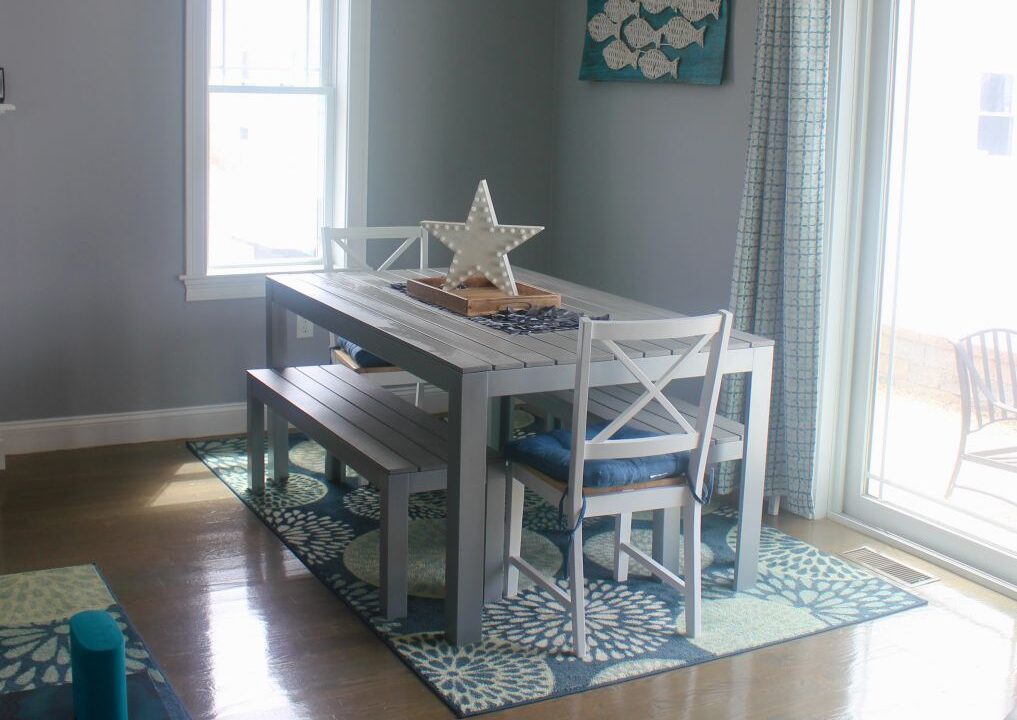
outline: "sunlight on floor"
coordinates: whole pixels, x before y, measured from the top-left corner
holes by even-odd
[[[146,505],[152,508],[200,503],[212,500],[229,498],[233,496],[229,489],[215,478],[200,461],[196,461],[182,464],[172,475],[173,479],[162,488]]]

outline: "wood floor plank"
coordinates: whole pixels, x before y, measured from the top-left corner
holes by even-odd
[[[96,561],[195,719],[452,718],[452,714],[350,610],[307,571],[273,534],[178,442],[80,450],[8,458],[8,469],[0,472],[0,572],[9,573]],[[492,714],[490,718],[543,718],[595,720],[601,718],[949,718],[1004,718],[1017,701],[1017,603],[916,560],[910,562],[945,579],[918,589],[930,606],[685,669]],[[811,522],[783,515],[776,524],[784,530],[832,553],[874,542],[829,521]]]

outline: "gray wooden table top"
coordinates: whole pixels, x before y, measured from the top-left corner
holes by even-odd
[[[527,335],[511,335],[417,300],[390,286],[413,277],[441,275],[441,270],[399,270],[382,272],[299,273],[269,276],[269,281],[304,295],[307,299],[354,318],[439,358],[462,373],[559,365],[574,365],[577,360],[577,331],[557,331]],[[613,319],[647,319],[677,317],[681,314],[521,268],[514,272],[519,279],[561,294],[565,308],[590,316],[609,315]],[[679,341],[635,342],[621,345],[632,358],[666,356],[684,350],[687,346]],[[732,334],[730,349],[735,350],[774,345],[772,340],[737,331]],[[613,360],[608,352],[597,352],[593,361]]]

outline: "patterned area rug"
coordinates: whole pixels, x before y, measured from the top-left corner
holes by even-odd
[[[694,664],[882,616],[924,604],[921,599],[850,564],[776,530],[763,528],[759,582],[748,592],[734,593],[732,586],[737,513],[724,507],[704,517],[703,534],[704,600],[702,636],[691,642],[683,637],[683,605],[680,594],[652,578],[632,561],[629,582],[618,584],[611,579],[613,526],[611,518],[588,520],[584,525],[590,658],[584,663],[571,654],[570,618],[550,596],[522,579],[519,597],[485,606],[483,642],[456,648],[443,641],[443,599],[445,507],[444,492],[423,493],[411,497],[409,618],[390,622],[378,616],[378,496],[373,489],[330,485],[323,480],[324,450],[302,436],[292,436],[290,481],[281,486],[269,485],[263,498],[247,493],[245,438],[190,442],[190,449],[262,519],[317,577],[349,605],[461,717],[573,693],[608,684]],[[557,511],[527,495],[522,555],[547,572],[560,571],[564,560],[565,536],[558,529]],[[644,516],[633,524],[634,541],[648,551],[651,539],[649,520]]]
[[[2,718],[38,718],[71,717],[60,713],[69,707],[71,682],[69,620],[75,613],[86,610],[104,610],[112,615],[125,635],[129,706],[131,718],[168,718],[172,720],[186,720],[190,718],[137,632],[94,565],[84,565],[0,576],[0,705]]]

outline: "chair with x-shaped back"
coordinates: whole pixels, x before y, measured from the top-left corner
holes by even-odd
[[[706,316],[659,320],[607,321],[581,320],[571,430],[557,430],[508,443],[503,454],[509,462],[507,490],[506,598],[517,595],[520,571],[544,588],[571,613],[574,653],[586,657],[582,519],[615,515],[615,580],[626,581],[630,557],[684,595],[686,635],[693,637],[701,631],[701,517],[708,453],[715,420],[721,375],[721,363],[730,337],[731,313],[724,311]],[[563,513],[570,536],[567,561],[570,586],[568,594],[520,555],[525,486]],[[602,344],[645,390],[611,421],[588,426],[587,411],[591,384],[604,385],[590,369],[594,343]],[[633,512],[681,508],[684,559],[682,578],[633,545],[631,537]],[[617,345],[616,341],[682,339],[684,348],[658,379],[653,380]],[[698,413],[692,421],[680,412],[664,392],[675,378],[702,378]],[[627,424],[653,401],[677,423],[673,434],[654,434]]]

